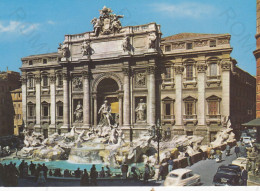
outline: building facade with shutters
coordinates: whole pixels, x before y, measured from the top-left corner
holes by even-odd
[[[104,124],[104,116],[109,116],[109,125],[118,124],[119,128],[122,128],[126,136],[131,139],[149,129],[155,127],[158,119],[164,130],[164,137],[183,134],[205,136],[204,143],[211,141],[216,133],[232,121],[232,111],[230,107],[232,103],[232,80],[236,70],[240,70],[236,67],[236,61],[229,56],[232,50],[229,43],[230,35],[226,34],[216,35],[185,33],[175,35],[161,39],[160,25],[153,23],[135,26],[122,27],[119,19],[124,16],[112,14],[109,8],[104,7],[100,13],[99,19],[92,19],[93,31],[74,35],[65,35],[65,39],[59,47],[57,52],[48,54],[34,55],[22,58],[22,108],[24,125],[26,129],[42,133],[46,136],[55,132],[61,133],[67,132],[74,126],[80,129],[99,128]],[[255,78],[248,74],[246,78],[252,83],[255,83]],[[109,106],[109,115],[103,115],[107,102]],[[248,101],[241,99],[244,104]],[[255,91],[254,87],[249,91]]]

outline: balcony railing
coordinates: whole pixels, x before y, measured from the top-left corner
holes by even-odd
[[[208,124],[212,123],[216,123],[221,124],[221,115],[217,114],[215,115],[206,115],[206,123]]]
[[[197,124],[198,119],[197,121],[197,115],[193,114],[194,115],[183,115],[183,120],[184,124],[191,123],[195,124],[193,125]]]
[[[175,115],[162,115],[162,123],[164,124],[171,123],[169,124],[174,125],[175,121]]]
[[[197,83],[197,77],[196,77],[185,78],[187,77],[183,78],[184,79],[183,84],[186,89],[187,85],[193,85],[193,87],[196,87]]]
[[[29,121],[35,121],[36,120],[36,116],[28,116],[27,119]]]
[[[215,76],[207,76],[207,81],[206,82],[207,86],[210,86],[212,84],[217,84],[219,86],[221,82],[221,76],[219,75]]]
[[[49,121],[50,120],[50,116],[41,116],[41,120],[44,121]]]

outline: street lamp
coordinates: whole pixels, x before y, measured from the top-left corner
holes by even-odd
[[[158,150],[157,157],[158,165],[160,161],[159,151],[159,147],[160,141],[162,137],[162,128],[160,124],[160,120],[158,118],[156,128],[156,134],[157,146],[158,146],[157,150]]]

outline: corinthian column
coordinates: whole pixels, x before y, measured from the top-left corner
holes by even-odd
[[[148,68],[148,76],[149,80],[148,85],[148,101],[147,108],[148,106],[147,115],[147,123],[152,126],[155,125],[156,117],[156,112],[155,114],[156,107],[156,103],[155,82],[155,66],[151,66],[149,67]]]
[[[175,69],[175,79],[176,95],[175,112],[176,126],[181,126],[183,124],[182,117],[183,112],[182,107],[182,74],[184,70],[184,67],[182,66],[176,66]]]
[[[205,122],[205,82],[207,65],[204,63],[199,63],[197,64],[198,78],[198,125],[202,125],[203,127],[206,123]]]
[[[50,111],[51,119],[51,123],[49,127],[49,134],[51,134],[55,132],[56,120],[56,94],[55,90],[56,92],[55,85],[56,79],[55,75],[51,75],[50,78],[50,94],[51,104]]]
[[[25,130],[27,127],[27,81],[26,76],[22,76],[22,80],[21,78],[22,84],[22,109],[23,119]]]
[[[69,99],[68,82],[68,75],[67,73],[63,73],[63,112],[64,110],[63,117],[63,126],[61,128],[62,132],[67,132],[69,127]]]
[[[41,116],[41,80],[40,75],[36,75],[38,76],[35,76],[35,80],[36,84],[35,82],[36,103],[36,123],[35,128],[40,128]],[[35,130],[38,131],[40,130]]]
[[[123,85],[124,90],[124,94],[123,117],[123,123],[124,127],[130,127],[130,110],[131,112],[130,105],[130,81],[129,76],[130,72],[129,68],[123,68],[124,76],[124,87]]]
[[[88,71],[83,71],[83,73],[82,73],[84,81],[83,82],[83,92],[84,96],[83,101],[83,128],[89,128],[90,124],[90,100],[89,83],[89,75]]]

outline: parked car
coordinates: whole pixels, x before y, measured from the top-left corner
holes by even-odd
[[[192,170],[188,169],[178,169],[171,171],[167,176],[164,182],[164,186],[191,186],[200,184],[200,175],[196,174],[193,173]]]
[[[247,168],[248,159],[244,157],[238,157],[238,158],[232,161],[232,165],[236,165],[240,167],[242,167],[243,165],[244,169],[248,169]]]
[[[240,173],[241,175],[241,170],[239,166],[235,165],[223,165],[219,167],[213,179],[213,184],[216,186],[232,186],[241,185],[242,183]]]
[[[248,137],[243,137],[242,140],[242,142],[246,144],[251,142],[252,141],[251,137],[247,136]]]

